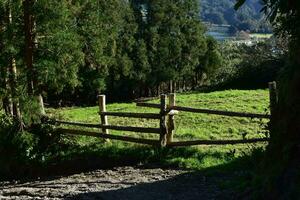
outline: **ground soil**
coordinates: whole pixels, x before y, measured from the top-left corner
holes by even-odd
[[[220,180],[230,179],[230,177],[218,176],[205,176],[200,172],[196,172],[178,169],[162,169],[158,167],[117,167],[110,169],[102,169],[76,174],[65,176],[52,177],[23,181],[0,182],[0,200],[13,199],[64,199],[68,200],[75,199],[81,199],[90,200],[94,199],[101,200],[191,200],[233,199],[233,192],[221,188]]]

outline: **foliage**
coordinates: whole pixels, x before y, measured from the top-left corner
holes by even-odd
[[[209,76],[219,61],[218,47],[214,41],[203,34],[205,30],[198,17],[199,11],[199,6],[196,0],[183,1],[179,3],[173,0],[168,2],[162,1],[91,0],[87,1],[79,0],[57,2],[52,0],[30,1],[32,0],[16,1],[2,1],[0,9],[1,18],[0,43],[1,47],[0,66],[1,76],[0,80],[1,88],[0,94],[6,113],[22,120],[21,115],[30,115],[34,113],[21,113],[29,110],[21,107],[30,103],[24,103],[24,99],[35,101],[34,105],[43,106],[43,99],[52,105],[59,104],[94,104],[96,95],[106,92],[115,100],[124,100],[160,93],[159,88],[171,81],[177,82],[181,81],[191,85],[197,86],[197,82],[193,81],[195,70],[199,74],[205,73]]]
[[[228,42],[221,45],[221,51],[223,59],[223,67],[219,68],[216,72],[215,78],[213,84],[217,85],[221,88],[245,88],[243,89],[265,88],[268,86],[268,82],[278,80],[280,73],[283,69],[284,63],[287,55],[287,51],[282,43],[280,39],[271,38],[271,39],[248,46],[249,45],[243,44],[236,44],[232,42]]]
[[[0,120],[0,173],[1,177],[12,176],[16,172],[15,169],[18,168],[21,162],[24,166],[24,170],[31,161],[35,155],[34,148],[37,144],[37,140],[32,134],[25,132],[20,133],[19,126],[13,119],[8,117],[4,115],[1,115]]]
[[[56,134],[52,127],[45,125],[36,125],[31,127],[30,131],[21,131],[18,121],[12,118],[6,116],[2,114],[0,117],[0,173],[0,179],[7,178],[26,177],[27,173],[32,174],[37,166],[41,166],[46,165],[49,161],[49,159],[55,159],[56,152],[60,146],[60,137]]]
[[[114,141],[104,144],[102,139],[80,136],[57,135],[54,129],[50,126],[34,125],[30,131],[32,134],[25,134],[32,139],[27,144],[25,150],[20,148],[17,155],[26,152],[26,149],[30,149],[30,155],[21,159],[15,159],[15,165],[9,165],[13,160],[3,162],[0,169],[16,173],[14,174],[6,174],[7,176],[16,175],[25,175],[21,173],[28,173],[29,176],[35,175],[39,176],[45,170],[53,173],[62,173],[66,167],[70,170],[82,170],[86,167],[112,167],[117,165],[158,164],[166,167],[170,166],[198,170],[207,170],[207,174],[230,170],[233,168],[239,170],[243,165],[243,172],[253,166],[256,160],[252,157],[248,157],[255,148],[260,147],[264,148],[264,144],[252,145],[201,146],[197,147],[165,149],[144,146]],[[260,124],[266,122],[261,122],[257,120],[230,118],[208,115],[200,115],[188,113],[180,113],[176,118],[176,130],[175,139],[185,140],[196,139],[240,139],[244,137],[250,138],[255,137],[264,137],[264,133],[260,133]],[[265,89],[255,91],[232,91],[216,92],[205,94],[197,93],[183,94],[178,96],[177,101],[179,105],[187,105],[200,108],[207,107],[215,109],[222,109],[238,111],[259,112],[264,113],[268,105],[268,93]],[[98,108],[92,107],[90,108],[73,108],[55,109],[47,110],[54,116],[67,120],[97,123],[99,122]],[[114,124],[140,126],[158,126],[157,121],[142,120],[110,117],[109,123]],[[117,103],[108,105],[108,111],[155,112],[155,110],[136,107],[134,104]],[[19,172],[12,167],[22,165]],[[18,144],[9,145],[10,149],[15,149]],[[111,131],[112,134],[129,134]],[[26,171],[31,168],[33,171]],[[217,122],[218,126],[214,126]]]
[[[210,22],[216,24],[227,24],[232,26],[231,29],[233,33],[243,30],[243,31],[260,32],[267,33],[272,31],[271,25],[265,21],[265,17],[260,11],[262,8],[261,1],[257,0],[251,0],[247,1],[245,5],[235,13],[234,7],[236,0],[200,0],[201,10],[200,14],[203,21]]]
[[[269,146],[267,148],[267,154],[264,160],[260,175],[264,173],[264,177],[259,184],[260,189],[258,198],[264,199],[268,198],[285,199],[294,199],[299,197],[299,184],[300,180],[299,173],[299,143],[300,139],[299,134],[300,128],[299,123],[300,117],[299,113],[300,109],[299,105],[300,99],[300,95],[299,91],[300,85],[300,62],[299,58],[300,46],[300,31],[299,27],[300,19],[300,2],[293,0],[265,0],[263,11],[268,14],[269,20],[276,29],[277,35],[285,36],[289,41],[289,53],[285,68],[279,80],[278,102],[271,119],[270,133],[271,139]],[[284,190],[280,190],[282,183],[285,185]],[[244,0],[239,0],[239,6],[243,4]]]

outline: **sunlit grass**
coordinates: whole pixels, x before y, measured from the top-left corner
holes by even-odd
[[[192,139],[236,139],[260,137],[265,136],[261,132],[262,126],[266,124],[267,120],[263,120],[243,118],[191,113],[185,112],[180,112],[175,118],[176,125],[175,140]],[[178,106],[185,106],[197,108],[203,108],[221,110],[244,112],[259,113],[264,114],[268,113],[268,109],[269,103],[267,90],[250,90],[246,91],[240,90],[228,90],[228,91],[205,93],[200,93],[178,94],[176,102]],[[83,108],[66,108],[55,110],[49,109],[50,116],[51,115],[64,120],[93,123],[100,123],[100,119],[98,115],[98,106],[93,107]],[[138,119],[114,117],[108,117],[109,124],[118,125],[149,127],[159,127],[159,121],[157,120]],[[147,112],[158,113],[159,109],[153,109],[141,107],[137,107],[134,103],[116,103],[107,105],[107,110],[117,112]],[[124,135],[137,135],[134,133],[128,133],[117,131],[109,131],[112,133],[116,133]],[[149,137],[156,137],[149,134]]]
[[[267,39],[271,38],[273,34],[269,34],[259,33],[252,33],[251,32],[250,37],[256,38]]]
[[[112,159],[121,160],[132,159],[142,163],[153,162],[160,162],[160,164],[174,165],[185,168],[196,169],[203,169],[220,165],[228,164],[235,159],[250,153],[253,148],[261,147],[265,144],[247,145],[203,146],[180,148],[169,150],[161,150],[151,147],[114,141],[107,143],[103,143],[104,140],[81,136],[83,137],[75,137],[77,147],[63,156],[67,159],[72,159],[75,155],[88,153],[87,152]],[[265,137],[262,131],[268,120],[262,120],[212,115],[181,112],[176,117],[176,127],[175,140],[212,139],[235,139]],[[176,101],[177,105],[198,108],[202,108],[233,111],[259,113],[265,114],[269,112],[268,90],[229,90],[209,93],[193,93],[177,94]],[[85,122],[90,123],[99,123],[100,119],[98,115],[98,107],[75,108],[48,109],[48,114],[53,117],[69,121]],[[159,127],[159,120],[132,119],[116,117],[108,117],[109,124],[119,125],[147,127]],[[142,112],[158,113],[159,109],[153,109],[141,107],[137,107],[134,103],[116,103],[107,105],[107,110],[115,112]],[[155,135],[123,132],[109,130],[113,134],[128,135],[136,137],[159,138]],[[156,100],[154,102],[158,103],[160,101]]]

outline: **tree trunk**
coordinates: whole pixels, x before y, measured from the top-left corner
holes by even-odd
[[[5,91],[5,95],[3,99],[3,105],[6,115],[13,116],[13,107],[11,95],[11,90],[9,84],[9,67],[6,67],[5,72],[4,71],[5,75],[3,81]]]
[[[269,189],[263,194],[265,199],[293,199],[291,195],[299,195],[300,179],[299,173],[300,167],[300,61],[299,57],[300,53],[300,47],[298,42],[298,48],[290,50],[291,55],[291,59],[282,79],[279,82],[278,103],[272,114],[270,125],[270,142],[267,148],[266,156],[264,162],[264,170],[263,172],[267,180],[268,184],[265,188]]]
[[[157,96],[159,96],[161,92],[160,89],[160,84],[159,84],[155,87],[157,87]]]
[[[17,87],[17,79],[16,81],[17,75],[17,70],[16,63],[14,58],[11,58],[10,63],[11,61],[9,69],[10,71],[9,81],[10,85],[10,92],[12,99],[12,113],[15,118],[18,119],[19,122],[22,122],[22,119],[20,109],[18,94]]]
[[[38,105],[39,103],[40,113],[42,115],[46,115],[44,104],[43,97],[41,94],[39,94],[35,97],[37,98]]]
[[[173,93],[176,93],[177,91],[177,85],[175,80],[173,83]]]
[[[40,114],[43,115],[45,114],[44,104],[43,101],[42,92],[40,88],[38,83],[37,72],[33,65],[34,57],[34,53],[35,45],[37,45],[37,39],[35,33],[35,26],[36,26],[33,14],[32,13],[32,9],[34,1],[35,0],[24,0],[23,3],[24,21],[25,43],[25,61],[27,72],[27,89],[29,96],[36,100],[39,105],[40,109]]]
[[[169,82],[169,93],[173,93],[173,81],[171,79]]]
[[[27,87],[28,93],[31,97],[32,96],[34,95],[34,91],[36,84],[35,76],[36,76],[33,66],[33,51],[34,47],[33,30],[33,17],[31,13],[32,5],[32,0],[24,0],[23,4],[24,18],[24,22],[25,42],[25,60],[27,72]]]
[[[11,55],[9,59],[9,75],[8,80],[9,78],[9,89],[10,89],[9,93],[12,100],[12,115],[20,122],[22,122],[22,119],[20,109],[18,93],[17,88],[17,70],[16,61],[14,57],[14,55]],[[8,7],[8,22],[9,26],[12,26],[13,24],[13,20],[12,11],[9,4]],[[14,41],[16,36],[13,33],[12,37],[12,41]]]
[[[0,76],[1,83],[1,87],[3,90],[4,94],[2,98],[2,102],[3,108],[5,112],[5,114],[9,116],[13,116],[13,108],[12,104],[10,90],[11,92],[9,85],[9,67],[5,66],[6,67],[1,68],[1,78]]]

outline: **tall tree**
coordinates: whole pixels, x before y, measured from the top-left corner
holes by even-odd
[[[20,29],[19,22],[18,20],[20,8],[20,2],[7,0],[8,1],[2,1],[0,6],[1,12],[1,40],[1,79],[3,87],[2,91],[4,95],[3,96],[3,105],[6,112],[10,115],[14,117],[21,123],[21,115],[19,103],[19,97],[20,95],[18,90],[17,75],[17,68],[18,50],[20,49],[18,36]]]
[[[265,167],[264,174],[266,178],[265,182],[269,185],[264,185],[266,190],[264,190],[264,199],[295,199],[299,197],[300,179],[299,173],[300,165],[300,133],[300,61],[299,57],[300,53],[300,1],[294,0],[267,0],[263,1],[265,5],[264,10],[268,15],[270,20],[276,28],[277,34],[283,34],[289,38],[290,47],[289,48],[289,61],[286,66],[286,69],[283,73],[279,81],[279,90],[278,103],[271,119],[270,135],[271,139],[267,149],[267,155],[264,163]],[[246,0],[238,0],[235,8],[239,8]],[[284,183],[284,190],[282,190],[282,183]]]
[[[81,38],[82,45],[82,51],[84,54],[84,63],[81,65],[80,70],[81,81],[82,87],[79,88],[81,94],[85,94],[86,97],[92,100],[98,94],[106,90],[106,82],[111,66],[114,66],[117,47],[117,37],[122,25],[122,13],[124,13],[123,9],[126,9],[126,1],[108,0],[77,0],[72,3],[78,8],[74,11],[77,23],[77,31]],[[92,92],[85,93],[90,90]]]
[[[34,56],[33,68],[34,66],[37,82],[36,89],[40,95],[44,91],[54,91],[56,94],[62,91],[66,88],[73,88],[79,84],[78,75],[79,66],[83,63],[83,58],[81,38],[76,31],[76,24],[77,22],[73,12],[73,5],[68,1],[40,0],[33,5],[33,12],[35,20],[34,35],[35,36],[34,43]]]
[[[181,1],[170,0],[166,1],[156,0],[158,1],[151,1],[147,2],[147,17],[144,21],[145,25],[145,41],[147,45],[148,54],[148,58],[152,68],[151,74],[148,79],[153,79],[152,83],[155,85],[159,85],[160,83],[175,80],[186,79],[193,74],[193,70],[198,63],[199,65],[199,56],[204,53],[205,44],[204,35],[204,29],[198,18],[199,8],[197,1],[193,0]]]

